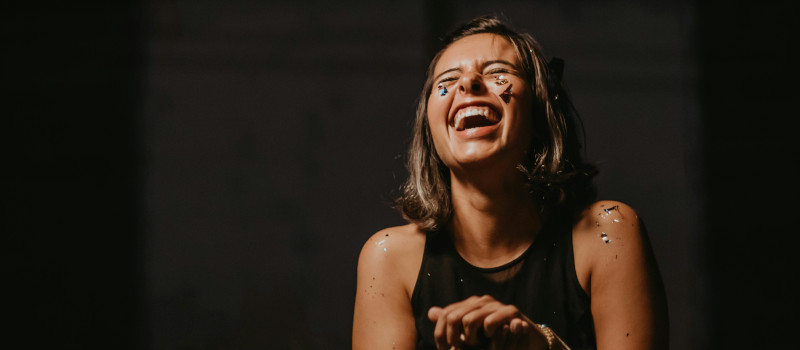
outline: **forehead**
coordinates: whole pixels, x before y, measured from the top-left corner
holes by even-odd
[[[435,74],[447,69],[463,66],[468,66],[494,60],[504,60],[519,67],[520,61],[514,46],[504,37],[499,35],[488,33],[481,33],[468,36],[460,39],[452,43],[442,54],[434,70]]]

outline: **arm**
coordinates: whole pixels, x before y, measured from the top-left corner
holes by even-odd
[[[656,262],[645,228],[634,210],[622,202],[604,201],[596,203],[584,212],[583,217],[574,230],[575,263],[579,279],[591,297],[591,311],[593,316],[598,349],[668,349],[668,320],[665,294]]]
[[[424,247],[424,234],[417,231],[413,225],[383,230],[373,235],[363,246],[358,262],[357,285],[353,326],[353,349],[415,349],[417,339],[412,307],[410,301],[420,266]]]

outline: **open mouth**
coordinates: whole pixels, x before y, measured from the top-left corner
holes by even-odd
[[[500,121],[500,115],[494,110],[487,106],[471,106],[460,109],[456,114],[454,120],[454,126],[457,131],[460,131],[468,129],[494,125]]]

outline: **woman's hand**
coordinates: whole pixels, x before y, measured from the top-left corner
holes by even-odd
[[[520,312],[515,306],[503,304],[490,296],[473,296],[460,302],[453,303],[443,308],[433,306],[428,312],[428,318],[435,323],[434,338],[439,349],[467,349],[476,347],[492,349],[546,349],[547,345],[545,337],[536,328],[533,322]]]

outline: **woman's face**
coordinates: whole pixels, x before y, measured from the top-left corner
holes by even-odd
[[[506,38],[493,34],[483,33],[469,36],[455,41],[442,54],[434,69],[433,88],[428,99],[427,114],[433,140],[438,154],[445,164],[452,170],[491,166],[514,166],[520,162],[530,142],[532,91],[529,84],[523,77],[520,60],[512,44]]]

